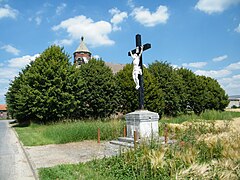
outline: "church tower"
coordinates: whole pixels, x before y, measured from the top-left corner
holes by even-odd
[[[80,66],[82,64],[88,63],[88,62],[91,58],[91,53],[86,46],[84,42],[84,37],[81,37],[81,41],[80,44],[73,54],[74,56],[74,64],[77,64],[75,65]]]

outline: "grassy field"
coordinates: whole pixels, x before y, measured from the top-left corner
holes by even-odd
[[[100,128],[101,132],[101,140],[110,140],[115,139],[120,136],[123,136],[123,127],[125,123],[124,121],[116,120],[109,121],[85,121],[67,122],[63,122],[54,124],[44,125],[32,124],[28,127],[17,127],[15,128],[18,134],[20,139],[25,146],[33,146],[51,144],[60,144],[64,143],[81,141],[86,140],[97,140],[97,129]],[[202,119],[209,120],[230,120],[235,117],[240,117],[240,112],[225,112],[211,111],[207,111],[198,116],[194,114],[188,115],[184,115],[177,117],[173,118],[169,118],[163,117],[159,122],[159,131],[160,135],[162,135],[165,124],[174,123],[182,123],[186,121],[188,122],[202,120]]]
[[[240,179],[240,122],[240,118],[228,121],[234,117],[240,117],[240,113],[224,113],[207,112],[207,114],[203,114],[194,118],[191,115],[191,118],[178,118],[181,120],[165,119],[165,120],[169,129],[169,136],[173,139],[177,140],[177,143],[170,145],[164,146],[153,141],[148,145],[142,145],[135,150],[131,150],[115,157],[101,159],[75,165],[62,165],[50,168],[44,168],[39,170],[40,179],[46,180],[49,179]],[[169,123],[169,122],[178,122],[178,124]],[[201,119],[205,116],[205,120]],[[215,120],[217,119],[221,119],[221,121]],[[180,125],[179,121],[183,121]]]
[[[208,110],[198,116],[196,114],[182,115],[175,117],[163,117],[160,122],[163,123],[182,123],[186,121],[190,121],[205,120],[230,120],[236,117],[240,117],[240,110],[239,112],[231,111],[226,111],[220,112],[222,111],[216,111]]]
[[[32,124],[28,127],[17,127],[15,128],[18,134],[20,139],[25,146],[33,146],[51,144],[61,144],[70,142],[74,142],[86,140],[97,140],[97,136],[98,128],[100,128],[101,134],[101,140],[109,140],[114,139],[120,136],[123,136],[124,121],[116,120],[109,121],[91,121],[63,122],[54,124],[44,125]]]
[[[184,123],[184,126],[169,126],[174,133],[174,137],[177,141],[176,144],[165,146],[153,142],[148,145],[141,145],[138,149],[129,151],[115,157],[107,158],[100,160],[95,160],[84,164],[82,163],[75,165],[63,165],[50,168],[44,168],[39,170],[40,179],[46,180],[55,179],[141,179],[221,179],[223,180],[228,179],[240,179],[240,132],[239,128],[240,122],[240,117],[238,120],[230,121],[220,121],[211,122],[201,121]]]

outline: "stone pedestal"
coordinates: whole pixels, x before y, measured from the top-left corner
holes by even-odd
[[[126,114],[127,132],[127,137],[132,138],[134,137],[134,131],[138,132],[137,133],[138,138],[150,138],[152,137],[157,138],[158,136],[158,123],[159,117],[158,113],[153,112],[146,110],[139,110]]]

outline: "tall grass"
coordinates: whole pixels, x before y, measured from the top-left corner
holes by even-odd
[[[240,112],[237,112],[223,111],[224,112],[220,111],[208,110],[206,111],[200,115],[201,120],[202,119],[209,120],[231,120],[236,117],[240,117]]]
[[[66,123],[62,123],[49,126],[43,134],[46,137],[55,141],[55,143],[59,144],[63,143],[80,141],[85,140],[96,140],[97,136],[98,128],[100,129],[101,139],[104,140],[110,140],[116,138],[121,135],[123,127],[124,122],[115,120],[115,121],[104,122],[100,121],[82,122]]]
[[[210,110],[206,110],[206,111],[202,113],[198,116],[196,114],[192,113],[193,114],[182,115],[175,117],[163,117],[160,121],[160,122],[165,123],[175,123],[179,124],[186,121],[206,120],[231,120],[236,117],[240,117],[240,112],[221,111]]]
[[[41,145],[50,144],[60,144],[64,143],[81,141],[86,140],[97,140],[97,136],[98,128],[100,128],[101,140],[107,140],[114,139],[120,136],[122,136],[123,132],[124,121],[117,120],[105,121],[106,122],[100,121],[89,121],[67,122],[63,122],[54,124],[44,125],[33,124],[28,127],[22,128],[16,128],[20,138],[24,145],[29,146]]]
[[[198,116],[193,113],[193,114],[182,115],[175,117],[169,117],[163,116],[161,120],[160,121],[160,122],[165,123],[175,123],[179,124],[186,121],[192,121],[200,118],[198,117],[200,116]]]

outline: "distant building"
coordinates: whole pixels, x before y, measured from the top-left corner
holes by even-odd
[[[76,66],[80,66],[80,65],[88,63],[88,61],[92,58],[92,54],[87,47],[84,41],[84,37],[82,37],[81,40],[80,44],[73,54],[74,56],[74,64],[76,64]],[[126,64],[116,64],[108,62],[105,62],[106,66],[110,67],[112,70],[114,74],[123,69],[125,65]]]
[[[0,116],[1,120],[2,118],[6,119],[8,116],[7,109],[7,105],[3,104],[0,104]]]
[[[82,37],[81,40],[80,44],[73,54],[74,56],[74,64],[77,64],[75,65],[80,66],[82,64],[88,63],[88,62],[91,58],[91,53],[87,47],[84,42],[84,37]]]
[[[228,108],[236,107],[240,107],[240,95],[235,95],[237,96],[229,96],[229,101],[230,101],[227,107]]]
[[[110,67],[114,74],[115,74],[124,68],[126,64],[116,64],[108,62],[105,62],[106,66]]]

